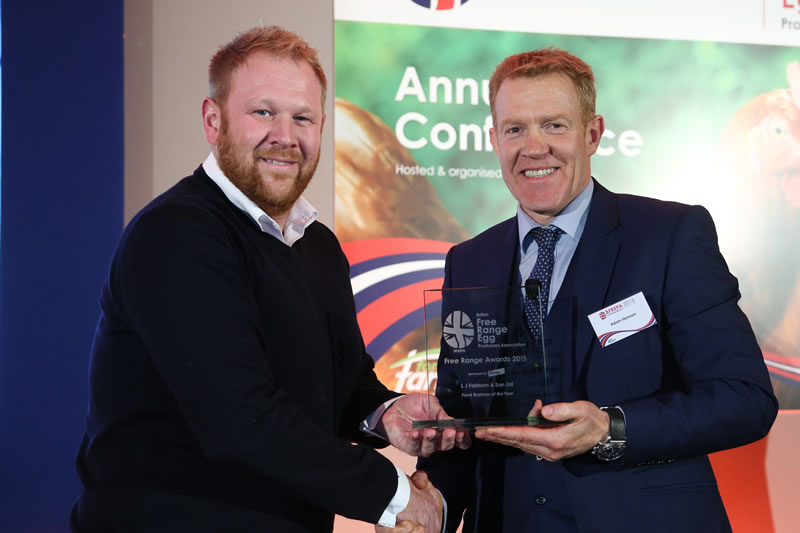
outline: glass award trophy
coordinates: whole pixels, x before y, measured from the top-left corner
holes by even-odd
[[[549,404],[548,366],[544,346],[543,316],[547,315],[547,300],[541,297],[538,280],[528,279],[524,287],[438,289],[424,291],[426,351],[428,368],[437,367],[435,394],[445,411],[456,419],[414,421],[414,429],[455,427],[552,425],[559,423],[528,415],[537,398]],[[435,389],[429,384],[429,394]]]

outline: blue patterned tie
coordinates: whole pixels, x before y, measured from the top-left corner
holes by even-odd
[[[530,233],[538,245],[537,258],[529,278],[538,280],[541,284],[540,289],[541,296],[538,300],[541,304],[541,308],[537,303],[537,299],[525,297],[525,313],[529,326],[536,340],[541,340],[541,321],[547,313],[551,278],[554,265],[554,250],[556,243],[563,231],[555,226],[545,228],[541,227],[533,228]]]

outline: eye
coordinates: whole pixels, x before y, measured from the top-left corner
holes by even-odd
[[[768,139],[776,141],[784,141],[788,139],[790,132],[790,124],[786,119],[780,116],[772,115],[767,117],[763,124],[764,129]]]
[[[521,128],[517,126],[514,126],[506,128],[505,133],[508,134],[515,134],[520,132],[521,130]]]
[[[311,121],[311,119],[305,116],[296,116],[293,118],[297,121],[302,122],[306,122],[310,123]]]
[[[264,116],[264,117],[272,115],[271,114],[271,112],[267,110],[261,109],[254,111],[254,115],[255,114],[259,116]]]

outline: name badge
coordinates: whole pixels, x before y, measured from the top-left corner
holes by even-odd
[[[631,296],[587,316],[602,346],[607,346],[657,324],[654,316],[642,292],[639,292]]]

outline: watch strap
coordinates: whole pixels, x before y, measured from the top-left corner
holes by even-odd
[[[602,407],[601,409],[607,413],[609,417],[609,441],[626,441],[626,430],[625,417],[623,412],[619,407],[613,406],[615,407]]]
[[[600,409],[607,412],[609,419],[609,434],[605,440],[597,443],[591,451],[592,455],[599,460],[604,462],[608,462],[617,460],[623,456],[626,448],[626,438],[625,419],[624,412],[617,406],[612,407],[601,407]]]

